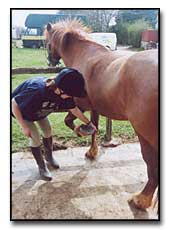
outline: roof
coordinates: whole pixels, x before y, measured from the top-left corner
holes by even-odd
[[[47,24],[49,22],[55,22],[56,15],[48,14],[29,14],[26,19],[25,24],[26,27],[35,28],[40,28]]]

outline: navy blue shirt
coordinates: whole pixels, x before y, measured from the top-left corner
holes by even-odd
[[[58,110],[71,109],[75,107],[75,104],[73,98],[63,99],[52,91],[46,87],[46,82],[45,84],[46,77],[36,77],[27,80],[20,85],[14,90],[12,94],[12,98],[15,98],[15,100],[17,104],[18,105],[24,119],[30,121],[35,121],[40,120],[46,117],[51,113],[53,112],[57,112]]]

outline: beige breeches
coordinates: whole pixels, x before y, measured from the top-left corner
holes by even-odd
[[[25,119],[25,122],[29,128],[31,132],[31,138],[29,138],[29,143],[30,147],[39,147],[41,144],[41,138],[38,128],[36,124],[37,123],[40,128],[42,132],[42,136],[45,138],[49,138],[52,134],[52,132],[49,120],[47,119],[49,118],[44,118],[44,119],[34,122],[26,121]]]

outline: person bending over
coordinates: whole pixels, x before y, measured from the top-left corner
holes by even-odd
[[[40,76],[41,77],[36,77],[26,80],[15,89],[12,94],[12,114],[20,125],[22,129],[24,135],[28,137],[30,141],[30,145],[31,151],[37,163],[39,170],[40,175],[42,179],[47,180],[51,180],[52,178],[51,174],[48,169],[43,157],[40,146],[41,146],[40,134],[39,133],[36,124],[37,122],[42,131],[43,141],[45,151],[45,158],[48,163],[55,168],[58,169],[59,165],[53,156],[52,152],[53,148],[52,137],[52,131],[51,126],[48,119],[48,115],[59,110],[69,110],[72,114],[78,118],[84,123],[90,125],[96,132],[96,127],[88,119],[75,104],[73,97],[85,97],[86,95],[85,84],[84,79],[81,73],[74,69],[70,68],[64,68],[57,76],[52,79]]]

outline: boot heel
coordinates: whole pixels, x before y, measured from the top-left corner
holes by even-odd
[[[47,167],[45,168],[40,168],[39,166],[39,173],[41,177],[41,179],[48,181],[51,181],[52,179],[51,173],[49,171]]]
[[[53,156],[52,153],[53,150],[52,137],[48,137],[50,138],[43,138],[43,142],[45,151],[45,158],[48,163],[54,168],[57,169],[59,168],[59,164],[58,163]]]

